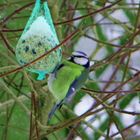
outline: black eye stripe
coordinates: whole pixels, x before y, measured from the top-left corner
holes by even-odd
[[[80,58],[84,58],[88,59],[86,56],[74,55],[73,58],[76,57]]]
[[[76,51],[72,53],[75,54],[75,53],[78,54],[82,54],[83,56],[87,56],[87,54],[81,51]]]

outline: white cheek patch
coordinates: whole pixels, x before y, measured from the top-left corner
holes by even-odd
[[[71,60],[71,57],[68,57],[67,60]]]
[[[74,61],[76,64],[85,65],[88,63],[88,59],[86,58],[81,57],[81,58],[76,57],[75,56]]]

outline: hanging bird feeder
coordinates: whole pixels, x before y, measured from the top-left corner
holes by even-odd
[[[51,16],[48,6],[47,2],[41,3],[41,1],[40,0],[36,0],[35,6],[27,24],[17,44],[16,49],[16,55],[17,59],[21,66],[22,65],[29,63],[45,53],[53,48],[59,44],[59,42],[54,26]],[[56,50],[47,55],[38,61],[32,64],[25,68],[31,72],[37,73],[39,75],[37,79],[39,80],[43,80],[45,77],[45,75],[50,73],[53,72],[56,67],[60,63],[62,55],[61,52],[61,48],[60,48]]]

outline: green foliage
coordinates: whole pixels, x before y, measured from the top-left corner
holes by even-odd
[[[132,100],[137,94],[131,94],[127,96],[126,96],[123,98],[122,99],[119,104],[119,107],[122,109],[126,108],[130,103]]]
[[[107,129],[109,121],[108,118],[106,118],[97,129],[98,130],[98,129],[103,132]],[[97,131],[97,132],[94,133],[94,139],[97,140],[100,138],[101,134]]]

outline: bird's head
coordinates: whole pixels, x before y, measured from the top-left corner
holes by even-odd
[[[75,53],[74,51],[69,59],[68,57],[68,60],[76,64],[84,66],[85,68],[89,68],[90,64],[89,58],[88,57],[84,52],[80,51],[75,51]]]

